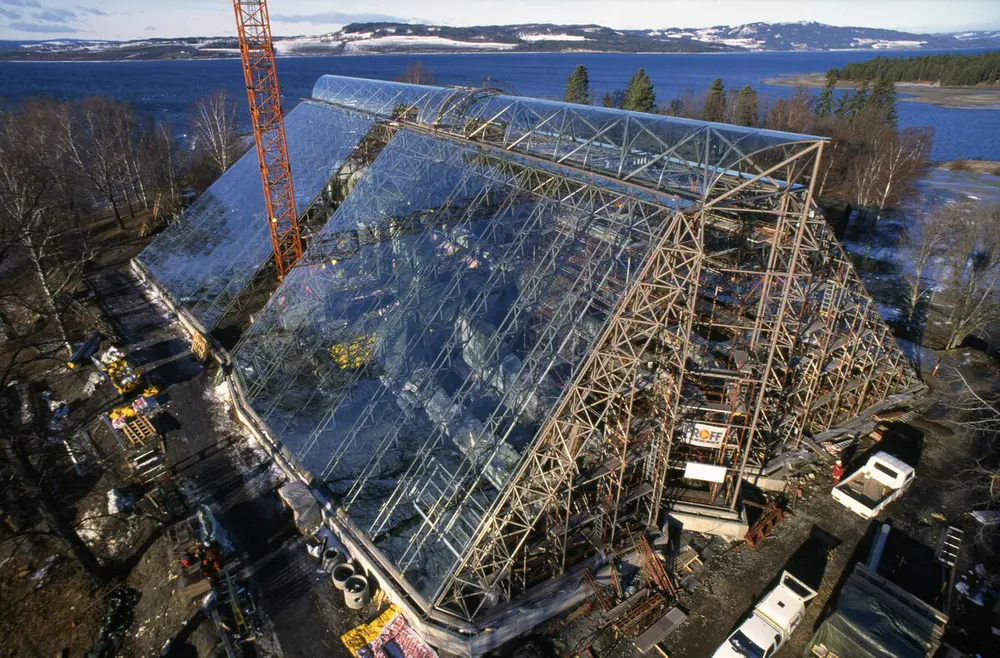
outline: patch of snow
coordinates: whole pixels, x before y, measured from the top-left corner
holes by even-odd
[[[339,47],[342,42],[338,40],[331,40],[324,37],[304,37],[279,41],[274,44],[275,51],[280,55],[288,55],[303,47],[309,47],[314,48],[318,47],[335,49]]]
[[[902,319],[903,315],[903,311],[897,307],[888,305],[881,303],[877,303],[876,306],[882,318],[888,322],[893,322]]]
[[[397,46],[416,46],[452,49],[469,48],[495,50],[507,50],[515,48],[516,44],[492,42],[475,42],[461,41],[435,36],[415,36],[398,35],[389,37],[379,37],[350,41],[345,44],[345,52],[359,52]]]
[[[726,45],[749,48],[756,48],[761,46],[763,44],[759,40],[748,38],[722,38],[715,41]]]
[[[919,48],[926,45],[927,41],[901,40],[888,40],[865,38],[856,37],[852,40],[851,47],[859,48],[882,49],[897,49]]]
[[[518,35],[522,40],[530,42],[547,41],[585,41],[590,40],[586,37],[581,35],[557,34],[526,34],[522,33]]]

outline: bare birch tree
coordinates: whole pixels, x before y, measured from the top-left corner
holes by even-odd
[[[899,131],[882,125],[870,126],[859,120],[853,123],[857,128],[859,153],[853,160],[851,179],[856,206],[864,216],[870,216],[873,210],[875,223],[881,220],[887,210],[894,208],[922,171],[928,156],[933,133],[925,130],[907,129]]]
[[[110,205],[121,229],[126,229],[121,207],[126,189],[124,177],[126,162],[125,146],[121,129],[124,122],[118,115],[124,111],[122,104],[109,99],[93,98],[85,100],[66,110],[63,125],[64,131],[62,145],[79,171],[83,173],[89,181],[98,199]]]
[[[77,533],[71,519],[57,501],[44,470],[33,461],[35,445],[45,445],[37,422],[24,419],[23,406],[28,386],[12,387],[14,380],[32,380],[40,369],[67,359],[69,346],[60,310],[60,296],[78,280],[85,255],[73,250],[86,240],[78,231],[56,181],[62,170],[61,153],[54,147],[53,123],[43,121],[38,113],[27,113],[21,109],[0,110],[0,240],[0,362],[0,461],[8,478],[5,484],[42,524],[38,533],[57,537],[96,585],[102,583],[108,574]],[[33,286],[32,274],[38,279]]]
[[[209,97],[201,99],[195,104],[193,118],[193,127],[195,150],[205,158],[210,165],[215,177],[219,176],[235,163],[242,153],[242,140],[239,134],[238,113],[238,106],[235,100],[230,98],[225,90],[218,90]]]
[[[944,401],[948,409],[949,423],[955,430],[967,436],[976,442],[976,451],[980,456],[975,465],[963,470],[957,484],[967,496],[971,505],[995,511],[1000,505],[1000,466],[997,461],[1000,448],[1000,384],[994,379],[987,377],[972,381],[958,367],[948,369],[954,374],[944,378],[951,392]],[[995,539],[1000,529],[1000,524],[982,522],[976,541],[991,551],[995,549]]]
[[[904,194],[910,190],[915,179],[922,171],[927,161],[933,137],[932,131],[912,128],[895,131],[890,129],[882,130],[874,141],[873,148],[884,151],[883,170],[880,174],[880,189],[876,194],[877,213],[876,222],[880,220],[886,210],[896,206]]]
[[[903,240],[910,253],[909,259],[913,263],[914,275],[905,279],[907,290],[907,325],[911,333],[916,333],[915,322],[918,318],[918,312],[929,304],[933,288],[926,279],[933,260],[945,253],[951,220],[947,209],[939,207],[928,213],[921,223],[913,223],[907,227]]]
[[[946,348],[955,349],[971,334],[985,330],[1000,322],[1000,205],[984,206],[968,204],[950,215],[953,219],[949,223],[949,238],[945,265],[950,273],[947,300],[950,306],[948,318],[950,333]]]
[[[401,75],[396,78],[397,81],[411,84],[424,85],[434,85],[434,75],[428,70],[427,70],[422,62],[418,61],[409,65]]]

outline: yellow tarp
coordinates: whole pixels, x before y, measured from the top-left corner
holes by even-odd
[[[373,620],[367,624],[363,624],[349,631],[341,636],[341,639],[346,648],[355,656],[358,650],[363,648],[375,640],[384,627],[391,621],[394,616],[400,612],[398,608],[394,605],[390,605],[386,610]]]

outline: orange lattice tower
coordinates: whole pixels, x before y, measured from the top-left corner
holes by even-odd
[[[285,134],[280,94],[266,0],[234,0],[239,41],[264,195],[277,276],[280,281],[303,253]]]

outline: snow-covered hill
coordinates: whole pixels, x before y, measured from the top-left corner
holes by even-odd
[[[704,52],[726,50],[817,50],[944,49],[1000,47],[1000,31],[970,31],[947,34],[918,34],[874,28],[833,26],[812,22],[794,23],[760,23],[692,29],[674,28],[637,30],[618,30],[596,25],[521,24],[517,25],[465,27],[394,23],[364,23],[347,25],[329,34],[275,39],[279,55],[329,55],[375,53],[434,52],[576,51],[603,52]],[[0,59],[148,59],[237,57],[237,42],[231,37],[213,38],[153,39],[132,41],[64,40],[25,42],[0,42]]]
[[[830,50],[853,49],[934,49],[986,47],[997,47],[1000,43],[1000,31],[975,31],[946,34],[919,34],[875,28],[834,26],[813,22],[791,23],[753,23],[737,26],[717,26],[708,28],[686,29],[671,28],[659,31],[663,36],[695,40],[705,43],[714,43],[753,50]]]

